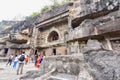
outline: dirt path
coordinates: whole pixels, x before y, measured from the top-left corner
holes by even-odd
[[[24,65],[24,70],[22,75],[16,75],[16,70],[18,69],[13,69],[12,66],[8,66],[10,65],[6,66],[6,63],[0,63],[0,80],[15,80],[24,75],[27,71],[36,70],[38,70],[34,67],[34,63],[29,63],[26,65]]]

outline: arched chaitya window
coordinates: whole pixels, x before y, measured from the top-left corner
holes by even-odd
[[[55,41],[59,39],[59,36],[57,32],[56,31],[52,31],[49,35],[48,38],[48,42],[50,42]]]

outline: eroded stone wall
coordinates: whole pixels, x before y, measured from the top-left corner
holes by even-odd
[[[71,0],[73,1],[73,5],[71,9],[70,10],[71,15],[70,13],[71,19],[76,19],[74,18],[85,16],[86,15],[95,13],[100,11],[107,10],[111,10],[115,7],[118,6],[119,0]]]
[[[101,43],[100,43],[96,40],[90,40],[87,42],[87,46],[83,49],[85,50],[80,56],[80,53],[75,55],[74,53],[74,55],[58,56],[45,57],[43,60],[43,62],[40,67],[40,70],[45,73],[47,73],[53,69],[55,69],[55,72],[52,74],[51,75],[55,76],[55,74],[59,73],[75,75],[78,78],[73,80],[119,80],[120,76],[119,75],[120,71],[119,67],[120,59],[119,57],[120,53],[116,51],[112,51],[103,49],[101,47]],[[69,79],[68,77],[65,78]]]
[[[54,31],[58,32],[59,38],[60,43],[61,41],[64,42],[64,34],[66,30],[67,26],[67,24],[65,23],[59,23],[59,24],[52,26],[49,28],[41,32],[40,33],[38,37],[40,38],[40,42],[39,40],[40,44],[40,45],[44,45],[42,44],[47,45],[48,42],[49,44],[48,40],[48,37],[51,32]]]
[[[43,62],[40,67],[41,70],[43,70],[43,72],[48,72],[52,70],[54,67],[58,73],[63,73],[75,75],[78,75],[80,71],[80,67],[83,68],[85,68],[83,66],[84,64],[83,57],[82,57],[78,55],[79,56],[71,55],[68,55],[64,56],[57,56],[45,57]],[[80,64],[82,65],[79,65]]]
[[[120,26],[119,28],[119,23],[120,17],[119,12],[120,10],[113,12],[109,14],[108,15],[93,19],[87,19],[83,21],[80,25],[73,29],[71,29],[68,31],[68,35],[67,40],[69,40],[67,41],[72,40],[85,37],[89,37],[93,35],[99,35],[105,33],[112,32],[112,30],[115,31],[119,30]]]
[[[64,46],[59,46],[55,47],[50,47],[46,49],[40,50],[39,53],[42,53],[43,55],[43,53],[47,56],[55,56],[54,52],[53,54],[53,49],[57,50],[56,51],[56,55],[66,55],[67,53],[67,48]]]
[[[64,55],[44,57],[43,60],[43,61],[40,65],[40,70],[39,72],[37,71],[29,73],[26,74],[23,80],[26,80],[30,75],[30,79],[33,79],[37,77],[35,76],[40,77],[39,79],[43,78],[46,79],[48,77],[52,76],[57,77],[56,74],[60,74],[58,73],[65,75],[73,75],[77,77],[73,79],[69,79],[71,78],[66,76],[67,77],[62,76],[60,77],[64,80],[64,79],[77,80],[119,80],[120,78],[119,73],[120,75],[120,68],[119,70],[120,64],[120,52],[108,50],[102,48],[101,45],[98,40],[88,40],[86,47],[84,48],[84,52],[82,53],[72,55],[68,55],[62,56]],[[31,76],[32,74],[32,78]]]
[[[53,53],[53,49],[57,50],[56,51],[56,55],[59,55],[66,54],[66,47],[64,43],[65,41],[65,33],[67,29],[67,23],[59,23],[46,29],[40,32],[39,30],[37,33],[36,39],[38,39],[37,42],[36,46],[37,44],[38,48],[39,46],[46,49],[40,50],[39,49],[40,52],[38,53],[42,53],[45,52],[46,56],[55,55]],[[51,42],[48,41],[48,37],[52,31],[56,31],[58,33],[59,37],[59,39]],[[61,45],[56,45],[59,44]]]

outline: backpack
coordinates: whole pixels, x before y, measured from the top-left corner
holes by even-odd
[[[12,58],[13,57],[9,56],[9,60],[12,60]]]
[[[19,61],[24,61],[25,60],[25,56],[23,55],[21,55],[19,59]]]

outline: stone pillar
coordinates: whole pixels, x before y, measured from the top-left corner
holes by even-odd
[[[67,55],[70,55],[71,53],[71,48],[70,45],[71,47],[70,43],[67,43]]]
[[[77,40],[75,43],[76,48],[75,46],[76,49],[74,50],[78,50],[75,52],[80,53],[79,48],[79,42]]]
[[[107,43],[108,49],[111,50],[112,50],[112,46],[110,41],[109,38],[105,38],[105,39]]]
[[[70,17],[68,17],[68,29],[71,29],[72,27],[71,22],[72,24],[72,21]]]

